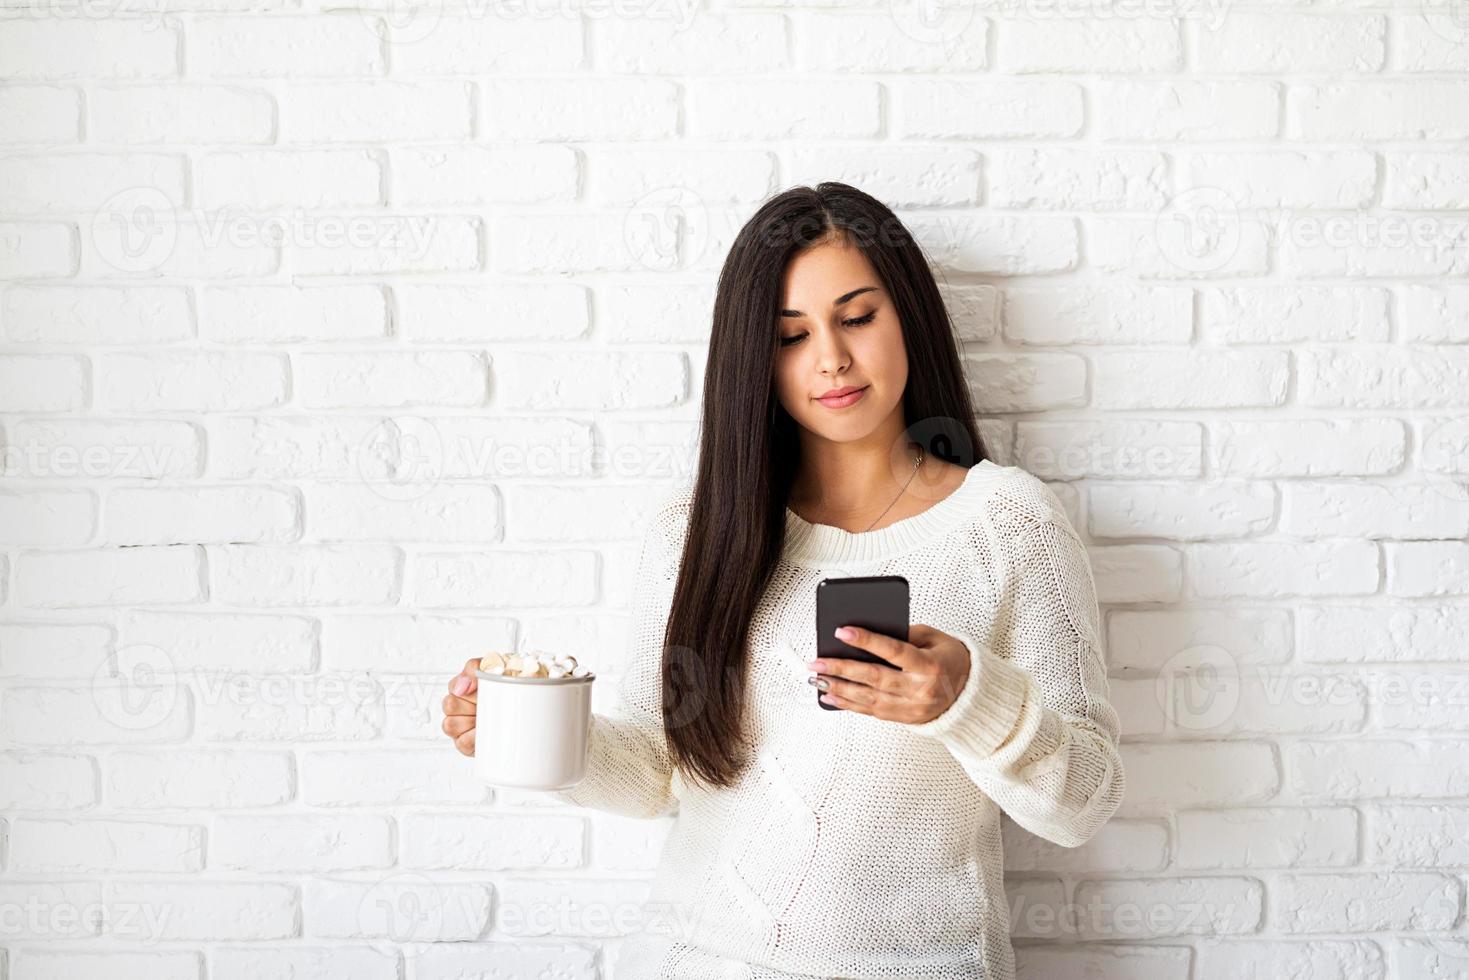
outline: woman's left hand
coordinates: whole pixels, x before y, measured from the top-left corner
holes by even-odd
[[[814,671],[808,682],[824,677],[830,685],[820,699],[832,705],[887,720],[917,725],[934,719],[952,705],[967,680],[970,667],[969,650],[957,638],[924,624],[910,625],[908,642],[857,627],[839,628],[837,638],[850,645],[868,651],[886,660],[892,667],[843,658],[821,658],[808,662],[807,669]]]

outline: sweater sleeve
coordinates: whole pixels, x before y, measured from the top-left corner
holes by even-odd
[[[660,508],[644,534],[636,571],[628,655],[619,684],[616,705],[609,714],[593,713],[589,730],[587,769],[582,781],[567,789],[540,794],[567,803],[631,817],[652,818],[666,813],[677,803],[672,788],[673,767],[664,733],[661,711],[661,669],[664,632],[671,606],[681,552],[679,532],[687,514],[675,501]]]
[[[970,671],[956,701],[940,716],[912,728],[942,741],[973,782],[1024,828],[1063,847],[1076,847],[1089,840],[1119,807],[1126,783],[1118,749],[1120,721],[1109,703],[1105,668],[1100,650],[1099,609],[1085,548],[1059,506],[1025,522],[1006,556],[1014,576],[1014,599],[1001,603],[991,646],[966,635],[958,636],[970,653]]]

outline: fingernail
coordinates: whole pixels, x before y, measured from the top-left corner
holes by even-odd
[[[813,675],[807,678],[807,683],[815,687],[819,690],[824,691],[828,690],[830,686],[829,682],[826,678]]]
[[[835,636],[839,639],[846,641],[852,639],[856,636],[856,631],[848,627],[840,627],[835,630]]]
[[[814,670],[818,671],[823,670],[826,668],[825,662],[820,660],[815,660],[807,662],[806,666],[808,670]]]
[[[469,681],[466,676],[460,675],[456,680],[453,686],[453,693],[456,695],[463,695],[467,690]]]

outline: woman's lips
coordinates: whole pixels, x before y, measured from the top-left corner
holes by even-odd
[[[849,406],[860,400],[866,393],[867,385],[857,390],[844,395],[828,398],[818,398],[817,401],[827,407],[837,409]]]

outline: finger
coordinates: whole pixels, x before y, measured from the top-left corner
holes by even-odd
[[[859,627],[847,626],[839,629],[836,638],[851,645],[875,654],[887,661],[900,670],[917,664],[916,649],[907,642]],[[843,634],[841,630],[850,630],[851,634]]]
[[[835,707],[864,714],[871,714],[871,707],[866,705],[849,700],[831,692],[820,695],[820,700]]]
[[[457,737],[454,743],[456,748],[462,754],[471,757],[475,756],[476,736],[476,731],[472,729],[467,732]]]
[[[441,728],[443,732],[453,738],[457,738],[467,732],[475,729],[475,723],[473,718],[457,715],[445,716],[441,723]]]
[[[885,697],[884,693],[866,685],[838,678],[827,677],[828,686],[826,693],[834,695],[852,703],[871,706],[876,704]]]
[[[476,715],[477,707],[475,700],[461,698],[451,695],[446,695],[442,703],[442,711],[445,716],[465,716],[472,717]]]
[[[814,674],[827,677],[836,676],[882,691],[904,690],[909,679],[900,671],[888,666],[841,658],[826,658],[815,661]]]
[[[472,659],[467,662],[461,673],[450,679],[448,687],[451,693],[462,697],[469,696],[472,701],[477,689],[477,679],[478,659]]]

